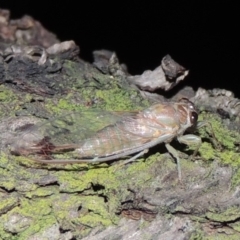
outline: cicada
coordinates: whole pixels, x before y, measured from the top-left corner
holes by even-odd
[[[50,164],[84,163],[82,162],[93,163],[110,161],[133,155],[127,162],[133,161],[146,153],[148,149],[163,142],[171,155],[173,155],[177,162],[179,178],[181,180],[181,172],[178,153],[169,143],[175,138],[180,142],[188,145],[192,144],[196,145],[196,152],[201,144],[201,137],[191,134],[183,135],[186,130],[191,127],[197,125],[198,115],[195,106],[190,100],[184,98],[176,102],[163,102],[157,103],[141,111],[125,113],[113,112],[109,113],[103,111],[102,113],[92,112],[88,117],[88,121],[83,121],[89,113],[71,113],[62,118],[58,118],[47,122],[43,124],[29,124],[19,130],[20,133],[11,148],[13,153],[20,155],[35,155],[34,160],[41,163]],[[69,158],[53,158],[53,156],[61,156],[66,153]],[[94,125],[98,125],[98,130],[94,129]]]

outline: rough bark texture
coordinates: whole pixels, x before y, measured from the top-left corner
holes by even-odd
[[[60,43],[55,36],[44,29],[40,23],[27,16],[19,20],[10,20],[8,11],[0,10],[0,127],[0,201],[0,239],[144,239],[240,239],[240,191],[239,184],[240,180],[239,125],[240,102],[229,91],[216,89],[212,91],[200,89],[196,93],[190,88],[185,88],[171,98],[176,100],[182,97],[188,97],[198,106],[201,113],[199,118],[211,122],[215,135],[222,147],[218,149],[213,146],[211,131],[200,130],[198,134],[202,137],[203,143],[196,158],[189,160],[192,150],[175,143],[181,157],[181,164],[183,176],[182,183],[178,182],[176,165],[172,158],[160,144],[137,162],[120,167],[115,163],[94,165],[81,164],[67,165],[45,165],[37,164],[27,157],[12,154],[18,131],[31,124],[58,116],[68,111],[80,112],[87,109],[122,110],[132,110],[143,109],[156,100],[163,100],[164,96],[150,92],[158,89],[169,90],[187,75],[187,71],[168,56],[164,57],[160,66],[153,71],[148,71],[140,76],[130,76],[124,65],[119,64],[116,54],[105,50],[94,51],[94,64],[87,63],[79,58],[79,47],[72,41]]]

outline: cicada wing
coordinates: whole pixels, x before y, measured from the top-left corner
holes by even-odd
[[[48,148],[49,151],[55,147],[56,148],[71,147],[69,148],[79,147],[79,145],[87,139],[92,137],[100,130],[110,125],[113,125],[117,122],[122,121],[126,116],[130,116],[135,115],[135,113],[129,112],[112,112],[99,110],[88,110],[90,111],[73,112],[69,112],[63,115],[59,116],[55,116],[48,120],[42,121],[38,123],[34,124],[27,124],[20,128],[16,130],[16,134],[15,140],[12,146],[15,152],[27,152],[36,151],[42,148]]]
[[[73,112],[59,116],[53,118],[53,119],[49,120],[37,127],[45,137],[46,136],[51,139],[54,144],[78,144],[85,140],[94,136],[97,132],[106,127],[110,125],[114,125],[117,122],[121,121],[127,116],[133,115],[129,112],[100,111],[102,110],[88,110],[90,111]]]

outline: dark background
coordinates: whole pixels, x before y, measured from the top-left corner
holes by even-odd
[[[239,77],[238,72],[240,42],[238,36],[240,31],[239,10],[236,4],[230,1],[155,1],[143,2],[133,0],[127,4],[117,1],[105,2],[107,1],[47,1],[9,1],[0,2],[0,8],[10,9],[12,19],[19,18],[26,14],[38,20],[49,30],[57,35],[60,40],[74,40],[81,48],[80,57],[92,63],[92,51],[99,49],[106,49],[115,51],[122,63],[126,63],[131,74],[141,74],[144,70],[153,69],[159,65],[163,56],[169,54],[179,63],[190,70],[190,74],[180,87],[185,84],[192,86],[196,89],[201,86],[208,89],[217,88],[223,88],[233,91],[237,97],[240,97]]]

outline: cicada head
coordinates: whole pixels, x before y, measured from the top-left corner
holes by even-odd
[[[194,126],[196,126],[198,118],[198,114],[196,109],[194,105],[190,100],[186,98],[181,98],[177,104],[177,112],[182,130],[184,131],[188,128]]]

